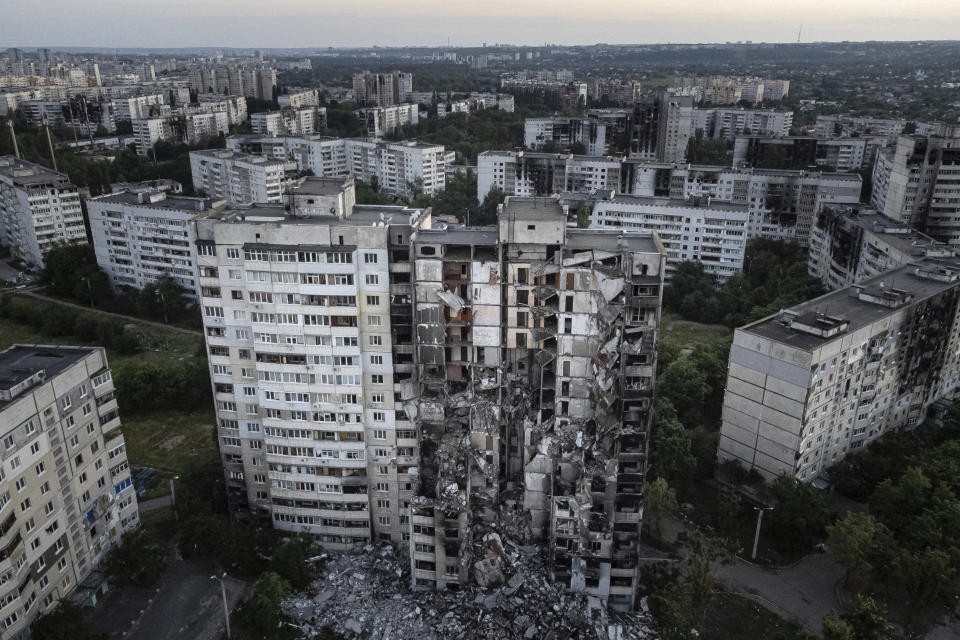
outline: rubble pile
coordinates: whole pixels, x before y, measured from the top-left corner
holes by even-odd
[[[315,582],[310,593],[295,595],[284,604],[285,611],[304,631],[308,639],[328,625],[340,633],[366,640],[486,640],[493,639],[556,640],[577,639],[630,640],[653,639],[649,616],[640,614],[617,614],[616,622],[609,619],[605,607],[584,595],[566,593],[561,585],[552,583],[537,547],[523,547],[507,542],[502,554],[474,564],[476,582],[487,586],[438,592],[411,588],[408,566],[389,545],[366,547],[362,552],[325,555],[323,576]],[[493,545],[500,540],[487,540]]]

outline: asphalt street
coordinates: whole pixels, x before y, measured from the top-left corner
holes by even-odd
[[[174,639],[213,640],[224,627],[223,605],[219,581],[209,579],[213,571],[209,568],[185,561],[171,553],[166,570],[155,589],[119,589],[109,594],[90,616],[93,627],[112,638],[126,638],[134,640],[169,640]],[[232,609],[248,587],[247,583],[227,577],[226,582],[228,606]]]

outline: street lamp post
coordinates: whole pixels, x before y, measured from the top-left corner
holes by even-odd
[[[216,579],[220,582],[225,620],[225,627],[227,640],[231,640],[231,635],[228,606],[225,588],[224,578],[228,575],[225,571],[222,576],[218,576],[214,575],[209,578],[212,580]]]
[[[753,507],[758,513],[755,535],[752,551],[751,559],[755,561],[757,554],[763,513],[773,509],[773,507]]]

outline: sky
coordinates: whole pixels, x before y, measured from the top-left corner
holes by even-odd
[[[0,46],[183,47],[299,47],[438,46],[449,41],[454,46],[480,46],[483,42],[525,45],[559,44],[701,42],[751,41],[758,42],[795,42],[802,23],[802,41],[960,39],[960,0],[637,0],[393,0],[99,0],[93,3],[73,0],[0,0]]]

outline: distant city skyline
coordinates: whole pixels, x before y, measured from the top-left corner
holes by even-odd
[[[711,43],[732,41],[795,42],[802,23],[801,41],[943,40],[960,38],[960,4],[954,0],[849,0],[843,4],[827,0],[809,0],[801,5],[775,0],[742,0],[731,7],[695,0],[678,0],[668,5],[637,0],[607,0],[599,17],[592,16],[589,8],[571,0],[517,3],[512,1],[420,0],[408,5],[384,0],[356,0],[352,2],[318,2],[307,0],[172,0],[161,3],[144,0],[103,0],[93,12],[88,6],[53,0],[40,6],[26,0],[6,0],[0,46],[45,47],[309,47],[430,46],[450,45],[463,47],[504,42],[518,45],[620,43]]]

